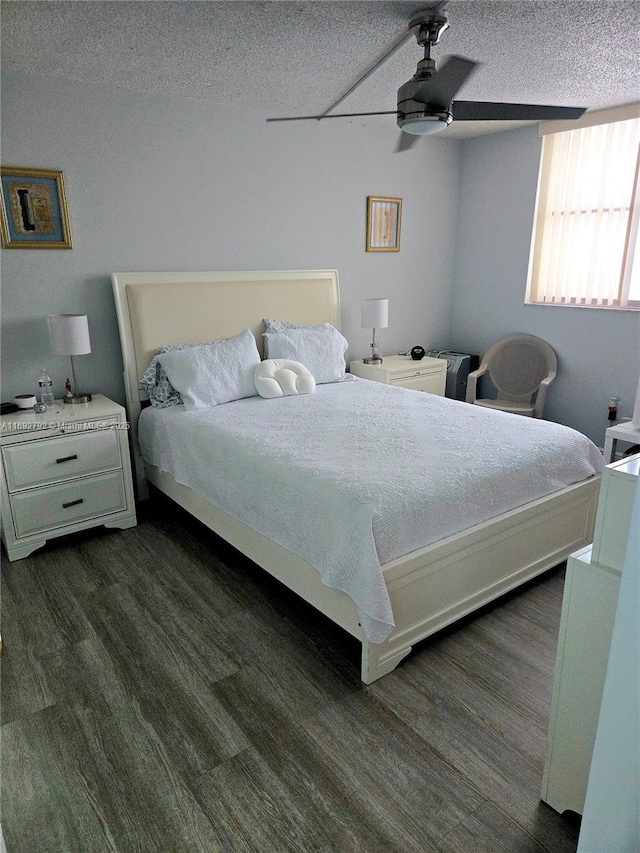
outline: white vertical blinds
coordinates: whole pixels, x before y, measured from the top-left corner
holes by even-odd
[[[638,225],[637,207],[640,201],[636,192],[640,145],[640,120],[638,118],[544,135],[536,217],[528,286],[528,301],[539,303],[612,306],[628,305]]]

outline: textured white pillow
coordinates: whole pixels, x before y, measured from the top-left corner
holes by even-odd
[[[314,378],[306,367],[299,362],[286,359],[281,360],[267,359],[255,368],[254,375],[254,381],[256,389],[262,398],[273,398],[293,395],[314,393],[316,385]]]
[[[346,364],[344,356],[348,346],[346,339],[329,322],[320,326],[287,328],[277,332],[267,332],[262,335],[265,341],[265,353],[271,359],[287,359],[297,361],[305,365],[314,377],[317,384],[340,381],[345,378]]]
[[[335,328],[328,323],[324,323],[312,325],[307,325],[284,320],[276,320],[264,317],[263,322],[265,326],[265,333],[271,333],[285,331],[292,329],[296,329],[319,330],[328,327]]]
[[[160,364],[157,356],[163,353],[186,349],[211,343],[211,341],[201,341],[187,344],[166,345],[158,348],[154,357],[140,380],[140,387],[147,391],[152,406],[163,408],[183,404],[181,396],[171,384]]]
[[[206,408],[239,399],[256,395],[253,374],[255,367],[261,362],[253,333],[247,329],[231,338],[185,349],[159,354],[157,358],[172,385],[180,394],[187,410]]]

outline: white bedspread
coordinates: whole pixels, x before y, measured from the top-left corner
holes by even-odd
[[[323,583],[348,593],[357,605],[365,634],[371,642],[383,642],[395,623],[380,566],[445,537],[598,473],[605,463],[596,446],[580,433],[556,424],[490,410],[432,395],[356,379],[348,382],[318,386],[315,394],[269,399],[252,397],[209,409],[188,412],[181,406],[165,409],[146,408],[140,417],[139,436],[144,458],[237,519],[309,562],[320,572]]]

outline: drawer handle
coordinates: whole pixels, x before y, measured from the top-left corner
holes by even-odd
[[[58,464],[69,461],[75,460],[78,458],[77,454],[73,454],[73,455],[68,456],[57,459],[56,458],[56,463]]]
[[[67,508],[84,503],[83,499],[77,499],[72,501],[61,504],[63,508]]]

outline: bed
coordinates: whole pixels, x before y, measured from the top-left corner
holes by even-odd
[[[316,393],[270,400],[255,395],[206,410],[185,412],[183,406],[164,409],[146,407],[139,381],[160,346],[227,339],[249,328],[260,347],[267,316],[306,326],[325,323],[340,328],[339,278],[336,270],[166,273],[115,273],[112,278],[123,353],[125,387],[138,492],[144,498],[149,482],[360,641],[362,646],[361,679],[368,684],[392,671],[417,642],[560,563],[568,554],[591,541],[603,458],[589,441],[564,427],[520,419],[514,444],[504,431],[515,417],[432,396],[357,379],[317,385]],[[496,417],[501,439],[495,466],[502,474],[491,487],[479,484],[491,466],[478,453],[478,474],[471,447],[466,461],[454,439],[459,421]],[[422,441],[439,445],[440,480],[432,482],[431,468],[422,466]],[[452,500],[468,509],[457,522],[445,504],[447,477],[464,490]],[[505,466],[508,455],[525,460],[534,444],[543,455],[514,477]],[[229,494],[198,474],[227,464],[217,482],[233,485]],[[266,500],[265,483],[276,496],[288,495],[301,520],[292,525],[286,500]],[[389,418],[396,409],[407,427],[394,452],[394,427]],[[353,482],[339,473],[348,469],[357,450],[364,455],[361,471],[354,470]],[[308,460],[329,458],[329,445],[340,448],[335,460],[312,470]],[[206,434],[197,456],[207,464],[190,465],[188,451]],[[549,473],[549,485],[533,483],[534,466]],[[421,477],[431,484],[428,501],[421,493]],[[346,564],[348,583],[338,577],[339,563]],[[177,453],[181,444],[188,450],[181,463]],[[270,515],[263,508],[272,504],[280,507]],[[311,434],[314,421],[327,426]],[[334,549],[323,551],[323,541],[334,543]],[[233,447],[240,449],[238,457],[229,462]],[[478,436],[488,426],[477,421]],[[340,528],[339,516],[352,527]]]

